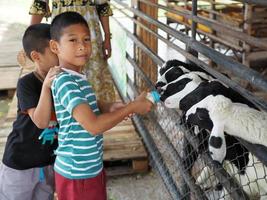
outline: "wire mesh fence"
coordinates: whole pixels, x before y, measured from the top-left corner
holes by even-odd
[[[180,199],[208,199],[212,200],[223,199],[267,199],[267,173],[266,166],[236,138],[230,135],[225,134],[226,144],[227,149],[225,159],[222,164],[212,161],[208,147],[210,134],[209,130],[199,129],[195,126],[191,126],[184,121],[180,110],[174,111],[160,104],[155,109],[144,121],[151,137],[158,149],[161,156],[161,162],[165,164],[168,171],[174,183],[179,190]],[[191,144],[194,139],[198,142],[193,145]],[[219,172],[224,169],[224,173]],[[224,176],[226,174],[229,176]]]
[[[201,121],[201,125],[192,123],[187,120],[186,113],[183,109],[169,109],[162,103],[158,103],[154,110],[150,114],[145,117],[135,116],[134,121],[144,140],[152,159],[173,199],[206,199],[210,200],[225,199],[267,199],[267,176],[266,163],[267,157],[265,145],[255,145],[241,139],[243,134],[241,131],[239,137],[224,132],[225,153],[221,162],[215,160],[211,152],[210,139],[212,128],[209,124],[205,126],[205,120],[202,120],[202,116],[197,116],[199,121]],[[132,92],[128,92],[128,98],[131,99],[144,89],[144,85],[150,89],[154,89],[155,83],[150,82],[150,77],[139,68],[136,60],[127,54],[126,57],[134,69],[135,75],[134,79],[128,79],[128,86]],[[145,52],[157,65],[161,66],[163,62],[161,58],[155,54],[151,53],[147,47],[142,45],[140,41],[128,31],[128,36],[133,40],[135,44]],[[139,11],[131,9],[139,16],[143,15]],[[213,58],[215,52],[211,51],[207,53]],[[169,30],[164,26],[158,24],[161,29]],[[158,23],[151,19],[147,20],[156,24]],[[236,86],[230,80],[230,86]],[[196,50],[200,44],[196,42]],[[201,82],[209,81],[202,78]],[[198,64],[199,60],[192,58]],[[215,154],[219,148],[215,149]],[[220,58],[215,56],[217,60]],[[250,76],[248,72],[246,75]],[[265,135],[267,133],[261,132]]]

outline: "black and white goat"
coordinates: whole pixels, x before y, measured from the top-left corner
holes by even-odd
[[[161,76],[155,86],[160,88],[161,99],[168,108],[178,108],[184,112],[186,116],[186,122],[211,131],[211,136],[209,140],[209,150],[213,159],[222,162],[226,154],[226,160],[229,160],[233,163],[233,160],[236,159],[235,167],[237,172],[242,175],[241,184],[245,183],[246,179],[244,173],[249,174],[253,173],[245,169],[248,163],[248,161],[252,162],[252,158],[248,158],[248,150],[233,137],[225,137],[224,131],[234,136],[236,136],[256,144],[261,144],[267,147],[267,117],[266,113],[256,110],[252,104],[232,89],[227,87],[209,75],[199,71],[199,67],[196,71],[188,70],[186,65],[181,65],[179,61],[179,66],[175,66],[172,61],[172,66],[168,65],[168,61],[160,71]],[[228,148],[231,142],[232,141],[237,141],[236,145],[242,148],[239,155],[237,146],[236,146],[232,152]],[[264,175],[266,176],[262,166],[258,169]],[[258,177],[251,176],[253,180]],[[228,156],[233,157],[228,159]],[[266,188],[264,184],[262,186]],[[266,182],[265,176],[264,181]],[[243,161],[240,160],[241,157]]]
[[[178,108],[185,112],[187,121],[189,123],[211,131],[211,135],[209,143],[209,148],[212,158],[217,161],[222,162],[226,154],[226,147],[224,135],[224,123],[223,119],[228,116],[234,116],[232,112],[238,113],[235,107],[238,108],[242,107],[243,112],[241,111],[245,118],[237,117],[231,118],[232,121],[227,121],[231,124],[227,124],[226,132],[230,131],[228,134],[240,137],[250,142],[267,146],[267,137],[264,137],[264,132],[267,133],[267,120],[266,114],[248,106],[254,107],[252,104],[232,89],[225,86],[221,83],[208,75],[204,76],[211,81],[207,81],[203,80],[203,71],[200,75],[193,71],[188,72],[180,75],[177,79],[165,84],[165,85],[160,88],[161,100],[164,101],[165,105],[170,108]],[[237,124],[244,123],[244,120],[253,117],[261,123],[256,123],[256,121],[248,120],[243,125],[244,130],[243,131],[235,127],[235,122]],[[221,116],[219,120],[216,119],[217,115],[213,114],[211,118],[210,114],[211,110]],[[179,66],[168,67],[168,71],[175,68],[177,71],[181,71]],[[252,126],[257,126],[255,138],[251,140],[254,135],[252,128]],[[168,79],[165,74],[165,79]]]
[[[204,70],[196,65],[193,65],[189,64],[176,60],[170,60],[165,63],[164,63],[159,72],[161,74],[160,75],[155,86],[157,88],[161,87],[175,80],[181,76],[182,75],[189,72],[193,72],[198,75],[199,75],[200,78],[204,80],[213,80],[213,77],[205,72]]]
[[[186,118],[190,121],[190,116],[198,115],[196,114],[198,113],[197,109],[204,109],[208,111],[209,117],[213,124],[211,135],[215,141],[212,143],[218,145],[216,146],[209,145],[210,152],[217,151],[217,147],[222,143],[224,143],[224,141],[219,140],[224,137],[224,132],[225,132],[233,136],[239,137],[251,143],[255,144],[259,144],[267,146],[267,113],[251,108],[244,104],[238,103],[234,103],[228,98],[222,95],[218,95],[214,96],[213,95],[209,95],[191,107],[186,113]],[[221,158],[219,154],[215,155],[211,155],[214,160],[220,160]],[[219,156],[218,158],[215,156]]]
[[[254,158],[250,152],[248,155],[248,161],[247,166],[244,171],[244,173],[239,174],[239,169],[229,161],[226,160],[223,164],[224,167],[229,174],[236,178],[236,179],[242,187],[244,191],[248,194],[250,199],[254,199],[265,200],[267,199],[267,182],[266,177],[267,169],[255,156]],[[201,172],[199,176],[197,177],[196,182],[203,190],[208,190],[213,189],[210,193],[218,192],[220,193],[218,199],[231,200],[230,196],[227,191],[224,187],[218,187],[219,182],[212,172],[209,167],[206,166]],[[211,195],[211,199],[213,199]]]

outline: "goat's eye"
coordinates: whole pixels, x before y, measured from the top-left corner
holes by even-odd
[[[155,84],[155,88],[159,88],[160,86],[160,88],[166,85],[166,83],[160,81]]]

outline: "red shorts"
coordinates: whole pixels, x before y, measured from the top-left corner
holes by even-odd
[[[66,178],[55,172],[56,192],[57,192],[58,200],[105,200],[107,199],[106,188],[106,181],[105,172],[103,169],[102,172],[97,176],[93,178],[83,179],[70,179]]]

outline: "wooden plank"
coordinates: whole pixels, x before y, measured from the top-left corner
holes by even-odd
[[[16,118],[17,112],[17,99],[16,92],[14,95],[8,111],[6,118],[7,121],[12,121]]]
[[[132,121],[129,119],[125,120],[124,120],[117,125],[120,126],[132,125]]]
[[[132,163],[132,167],[134,171],[134,172],[143,173],[148,171],[148,159],[141,159],[139,160],[133,160]]]
[[[118,125],[116,126],[111,129],[107,131],[106,132],[106,133],[115,132],[128,132],[133,131],[136,129],[131,125]]]
[[[7,140],[7,137],[0,137],[0,145],[5,144]]]
[[[135,173],[131,167],[129,166],[117,166],[115,167],[106,167],[105,170],[106,170],[106,174],[108,177],[115,176],[127,175]]]
[[[20,78],[21,77],[33,71],[34,67],[33,63],[27,58],[24,52],[25,51],[20,51],[20,52],[15,55],[17,55],[17,59],[18,63],[20,66],[22,70],[20,74]],[[16,92],[14,95],[8,111],[6,118],[7,121],[12,121],[16,118],[17,112],[17,99]]]
[[[25,70],[26,70],[25,73],[27,73],[27,71],[32,71],[34,68],[34,63],[28,58],[23,50],[19,52],[17,56],[17,60],[19,65]]]
[[[7,42],[1,43],[0,54],[0,67],[3,66],[8,66],[17,65],[17,56],[19,52],[22,48],[22,42],[20,41],[11,41]]]
[[[140,138],[136,132],[116,132],[112,134],[106,134],[106,133],[103,135],[104,139],[104,141],[127,141],[125,142],[132,140],[136,140],[140,139]]]
[[[130,149],[134,150],[140,147],[141,146],[143,146],[143,144],[141,140],[137,140],[133,141],[111,141],[113,142],[108,141],[104,141],[104,151],[119,149],[127,149],[132,150]]]
[[[4,131],[1,131],[0,134],[0,141],[1,143],[1,138],[5,138],[6,137],[10,134],[11,130],[11,128],[2,127],[1,125],[1,129],[4,129]]]
[[[17,66],[13,66],[15,67],[0,67],[0,72],[1,76],[0,83],[0,90],[2,90],[15,89],[17,85],[17,82],[21,73],[21,68]]]
[[[104,156],[103,154],[104,161],[112,161],[117,160],[130,159],[141,158],[145,158],[147,157],[147,153],[144,148],[144,146],[139,146],[138,148],[132,149],[118,149],[106,151],[104,151]]]
[[[110,138],[105,138],[104,136],[104,145],[109,145],[113,143],[116,144],[120,145],[122,143],[127,144],[132,142],[134,143],[142,141],[141,138],[137,137],[134,137],[136,136],[130,138],[128,137],[121,137],[121,135],[116,137]]]
[[[137,173],[143,173],[148,171],[148,159],[146,158],[142,158],[144,159],[130,160],[127,162],[122,163],[115,166],[110,166],[108,165],[110,164],[112,165],[112,161],[105,161],[104,164],[107,176],[115,176],[132,174]]]
[[[261,51],[259,52],[254,52],[248,53],[247,58],[248,61],[251,62],[249,61],[263,60],[267,60],[267,56],[265,55],[267,55],[267,51]]]

